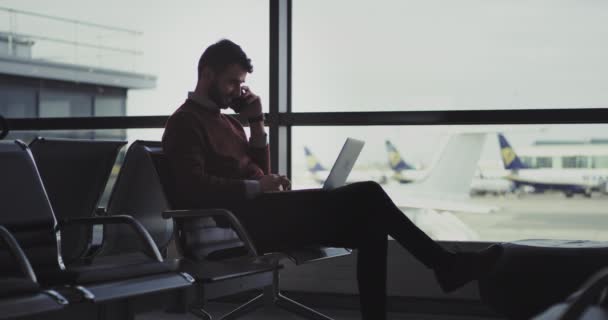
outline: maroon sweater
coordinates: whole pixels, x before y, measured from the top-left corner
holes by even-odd
[[[184,103],[167,121],[162,140],[163,149],[174,178],[170,187],[173,191],[173,205],[176,209],[217,207],[230,201],[238,201],[246,198],[245,180],[258,180],[270,171],[269,150],[268,146],[257,148],[250,146],[243,127],[238,120],[223,114],[218,110],[209,109],[188,98]]]

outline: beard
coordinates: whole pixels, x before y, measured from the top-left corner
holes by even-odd
[[[219,108],[223,109],[227,109],[231,103],[231,99],[225,99],[223,98],[218,86],[217,87],[217,83],[214,82],[210,87],[209,92],[209,98],[218,105]]]

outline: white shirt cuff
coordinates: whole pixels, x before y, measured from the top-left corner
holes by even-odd
[[[267,146],[268,142],[268,137],[267,133],[263,133],[265,134],[261,136],[251,136],[249,140],[249,143],[251,147],[258,148],[263,148]]]
[[[251,199],[256,197],[257,195],[261,193],[261,189],[259,181],[255,180],[244,180],[245,184],[245,194],[247,199]]]

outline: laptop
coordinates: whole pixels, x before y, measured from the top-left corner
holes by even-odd
[[[322,188],[325,190],[331,190],[345,185],[347,179],[364,145],[363,141],[358,140],[351,138],[347,138],[336,160],[331,169],[329,174],[324,183]]]
[[[322,188],[294,189],[286,191],[270,191],[265,193],[277,193],[284,194],[306,192],[325,190],[331,190],[345,185],[347,178],[351,171],[364,145],[363,141],[358,140],[351,138],[347,138],[337,158],[332,167],[328,176],[324,182]]]

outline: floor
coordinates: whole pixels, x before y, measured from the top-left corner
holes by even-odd
[[[301,320],[303,318],[290,314],[285,311],[276,309],[270,310],[261,309],[239,319],[246,320],[258,320],[262,319],[271,320]],[[416,314],[390,313],[388,319],[396,320],[411,320],[415,319],[424,320],[480,320],[484,318],[476,317],[451,316],[443,315],[426,315]],[[136,319],[139,320],[197,320],[198,318],[190,314],[168,314],[160,312],[151,312],[138,315]],[[357,310],[326,310],[318,310],[337,320],[342,320],[361,319]],[[219,319],[219,317],[234,308],[234,305],[222,303],[209,303],[208,310],[214,319]]]

